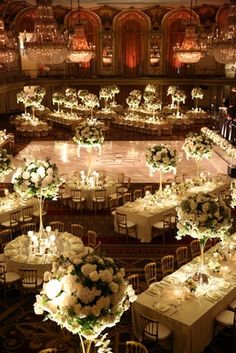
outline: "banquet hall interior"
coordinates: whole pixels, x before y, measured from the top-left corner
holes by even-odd
[[[236,0],[121,0],[0,0],[0,353],[110,353],[167,353],[236,353],[236,345],[236,186]]]

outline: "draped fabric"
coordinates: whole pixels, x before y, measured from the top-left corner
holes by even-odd
[[[142,30],[142,26],[137,20],[131,19],[127,19],[127,20],[122,27],[119,50],[120,63],[121,67],[121,72],[124,74],[129,76],[141,74],[142,54],[142,44],[143,40]]]

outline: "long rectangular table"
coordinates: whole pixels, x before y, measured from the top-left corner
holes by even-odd
[[[164,199],[155,205],[155,208],[146,206],[143,198],[143,205],[142,200],[129,203],[122,205],[124,206],[117,207],[116,212],[122,213],[127,215],[127,221],[131,221],[135,223],[137,227],[137,238],[142,242],[152,242],[152,228],[153,224],[162,220],[165,214],[170,214],[176,215],[176,207],[180,204],[181,200],[179,199],[170,199]],[[223,182],[218,185],[210,192],[218,193],[223,191],[229,187],[229,182]],[[114,227],[117,231],[116,215],[114,218]],[[199,188],[195,187],[193,191],[197,193]]]
[[[174,282],[174,278],[183,275],[186,268],[188,268],[189,264],[184,266],[171,275],[154,285],[156,289],[156,293],[149,289],[139,295],[136,301],[132,304],[133,324],[134,331],[137,338],[142,339],[141,328],[140,313],[146,316],[157,320],[161,323],[167,325],[173,332],[173,341],[174,353],[201,353],[204,349],[213,339],[213,335],[214,319],[219,312],[227,308],[227,306],[236,296],[236,278],[234,274],[236,273],[236,258],[235,261],[226,262],[233,274],[228,274],[227,282],[231,285],[226,289],[221,289],[217,288],[217,292],[222,296],[215,301],[203,294],[197,296],[191,295],[178,306],[176,294],[180,288]],[[166,304],[168,309],[164,312],[159,309],[159,303]],[[170,279],[172,279],[173,284],[172,285]],[[216,277],[216,281],[220,279]]]

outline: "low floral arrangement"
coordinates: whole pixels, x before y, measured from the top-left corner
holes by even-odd
[[[231,202],[231,206],[233,209],[236,205],[236,181],[232,181],[230,186]]]
[[[186,138],[182,148],[184,150],[187,159],[192,158],[199,160],[206,159],[210,158],[212,153],[213,145],[212,141],[207,136],[203,134],[199,134],[195,133],[190,135]]]
[[[192,99],[203,99],[203,92],[201,88],[199,87],[195,87],[197,88],[193,88],[191,92],[191,95]]]
[[[172,146],[164,144],[159,144],[161,145],[157,145],[150,147],[146,153],[146,163],[149,168],[151,173],[153,173],[157,170],[159,170],[165,173],[172,171],[176,172],[177,158],[177,152]]]
[[[111,350],[107,346],[107,341],[99,337],[103,330],[118,323],[122,315],[129,307],[131,302],[135,301],[136,297],[133,288],[124,278],[125,274],[124,269],[118,267],[114,260],[110,258],[104,258],[90,254],[82,258],[76,257],[68,259],[61,257],[53,264],[51,272],[45,272],[43,288],[39,295],[36,296],[36,301],[34,305],[34,310],[36,314],[41,315],[46,313],[46,318],[56,322],[57,324],[71,332],[79,335],[83,348],[83,338],[97,343],[101,350],[99,352],[105,352]]]
[[[185,281],[185,284],[191,293],[195,293],[197,289],[197,283],[192,279],[194,278],[190,277]]]
[[[6,149],[4,149],[0,148],[0,177],[1,177],[10,173],[14,168],[12,164],[11,156],[8,153]]]
[[[59,176],[57,166],[48,159],[44,160],[38,160],[28,161],[24,160],[26,164],[22,167],[18,168],[12,178],[12,182],[14,186],[15,191],[24,197],[41,196],[45,198],[53,198],[57,196],[59,188],[63,181]]]
[[[228,233],[230,228],[232,224],[231,215],[231,211],[222,198],[218,198],[211,194],[206,194],[200,193],[189,197],[183,201],[177,209],[178,220],[177,224],[178,234],[176,238],[179,240],[186,235],[190,235],[191,237],[199,239],[199,241],[215,237],[223,239]]]
[[[219,261],[216,259],[210,258],[212,259],[209,259],[208,263],[208,267],[211,271],[216,272],[220,272],[221,265]]]
[[[212,140],[213,143],[221,147],[229,157],[236,159],[236,148],[219,134],[206,127],[203,127],[201,130],[202,133]]]
[[[102,128],[100,126],[96,126],[91,124],[86,124],[82,126],[81,126],[76,129],[75,135],[72,139],[77,143],[82,146],[89,146],[98,145],[102,144],[104,140],[104,136]]]

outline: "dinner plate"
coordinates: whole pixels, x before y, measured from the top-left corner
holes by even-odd
[[[154,294],[158,294],[159,295],[160,294],[160,290],[157,285],[156,283],[153,283],[149,286],[148,291]]]
[[[158,303],[158,302],[154,304],[154,308],[162,312],[166,312],[170,307],[168,304],[162,303]]]
[[[220,282],[218,286],[219,286],[220,289],[228,289],[229,288],[231,284],[229,282],[225,281],[224,282]]]
[[[208,298],[216,301],[221,298],[221,296],[219,292],[211,290],[209,290],[206,294],[206,295]]]

